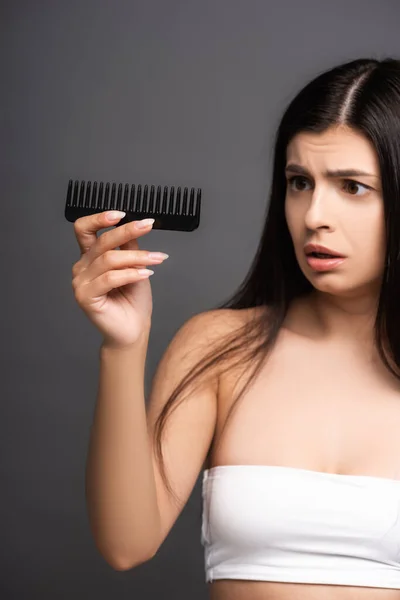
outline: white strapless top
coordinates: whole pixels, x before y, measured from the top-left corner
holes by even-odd
[[[202,486],[203,508],[201,543],[204,547],[206,583],[218,579],[234,579],[358,586],[400,589],[400,480],[368,476],[333,474],[289,467],[261,465],[226,465],[204,470]]]

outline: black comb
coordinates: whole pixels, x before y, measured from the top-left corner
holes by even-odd
[[[183,193],[183,197],[181,201],[181,187],[177,188],[175,199],[175,187],[164,186],[163,195],[161,186],[157,186],[157,193],[154,185],[150,186],[150,193],[146,184],[142,194],[142,186],[125,184],[124,191],[122,182],[118,184],[118,191],[116,192],[116,183],[105,183],[105,193],[102,181],[98,187],[97,182],[88,181],[85,187],[85,181],[69,180],[65,208],[65,217],[71,223],[83,216],[110,210],[126,211],[125,217],[118,222],[117,227],[133,220],[141,220],[147,218],[156,219],[151,229],[156,229],[180,231],[192,231],[199,227],[201,204],[201,188],[198,188],[196,198],[197,202],[195,207],[195,189],[191,187],[190,192],[189,207],[188,202],[189,189],[185,187]]]

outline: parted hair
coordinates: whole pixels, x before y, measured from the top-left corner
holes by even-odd
[[[275,135],[272,179],[261,238],[249,271],[236,292],[225,302],[215,307],[215,310],[229,309],[238,310],[256,307],[266,307],[269,316],[262,310],[253,312],[257,315],[229,335],[222,338],[182,379],[170,395],[155,423],[155,450],[162,477],[169,494],[180,503],[165,474],[162,451],[162,435],[167,418],[173,408],[184,400],[182,392],[193,388],[193,384],[218,365],[220,373],[238,363],[246,374],[243,385],[232,406],[224,425],[224,430],[232,410],[259,372],[267,356],[273,347],[292,300],[309,293],[314,289],[299,267],[285,217],[284,208],[286,189],[285,167],[287,146],[295,135],[301,132],[322,133],[330,127],[345,126],[364,136],[373,144],[378,157],[382,186],[386,235],[386,250],[384,271],[374,326],[374,340],[380,356],[388,370],[400,380],[400,110],[400,60],[387,57],[381,60],[373,58],[360,58],[334,67],[320,74],[303,87],[285,109]]]

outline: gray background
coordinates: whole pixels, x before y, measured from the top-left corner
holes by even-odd
[[[174,1],[15,0],[1,3],[0,57],[2,89],[1,134],[2,220],[2,303],[1,335],[3,396],[0,419],[1,559],[0,594],[3,599],[138,598],[207,598],[200,533],[201,488],[199,479],[190,500],[155,559],[128,572],[115,572],[97,552],[87,522],[84,493],[84,469],[98,382],[98,353],[101,337],[74,301],[70,269],[80,256],[72,226],[63,217],[68,178],[204,188],[200,228],[192,233],[160,231],[150,233],[140,247],[167,252],[171,257],[151,277],[154,300],[153,322],[146,371],[146,389],[170,339],[186,319],[225,300],[239,286],[249,267],[260,236],[270,180],[273,136],[283,109],[300,87],[320,72],[339,63],[363,56],[399,56],[400,3],[395,0],[287,1]]]

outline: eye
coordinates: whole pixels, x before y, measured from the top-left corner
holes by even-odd
[[[357,186],[365,189],[366,190],[371,190],[371,187],[351,179],[344,179],[344,187],[349,189],[350,185],[354,186]],[[293,186],[294,182],[298,180],[303,181],[307,181],[307,178],[300,176],[293,176],[288,179],[288,185],[293,191],[297,192],[306,191],[303,189],[294,189]],[[349,191],[350,195],[356,196],[365,195],[363,194],[355,194],[350,192]]]
[[[294,191],[305,191],[303,190],[299,190],[295,189],[293,190],[293,183],[298,180],[301,180],[306,181],[306,178],[301,176],[293,176],[288,179],[288,183],[289,187]]]
[[[365,189],[365,190],[369,190],[373,189],[371,187],[353,180],[349,179],[346,179],[344,180],[345,184],[349,184],[355,186],[361,187]],[[350,194],[353,195],[365,195],[363,194]]]

